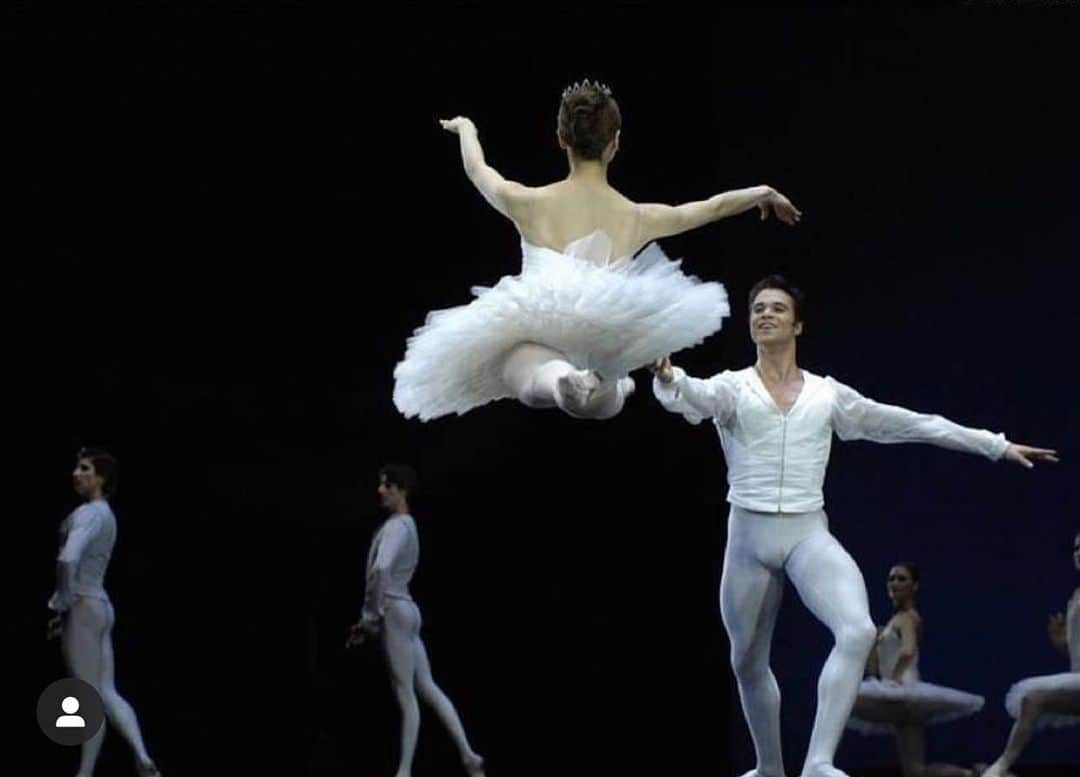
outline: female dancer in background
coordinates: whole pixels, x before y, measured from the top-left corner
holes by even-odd
[[[1051,643],[1070,659],[1070,672],[1027,678],[1013,685],[1006,697],[1006,710],[1016,721],[1011,731],[1004,751],[985,773],[983,777],[1000,777],[1007,775],[1036,729],[1080,725],[1080,586],[1070,598],[1065,612],[1051,615],[1048,630]],[[1080,572],[1080,531],[1073,539],[1073,564]]]
[[[564,90],[558,114],[557,141],[567,155],[570,171],[566,179],[534,189],[505,179],[486,163],[473,122],[463,116],[441,122],[443,128],[458,135],[465,173],[491,206],[512,221],[522,237],[522,274],[501,279],[494,288],[474,288],[476,298],[468,305],[433,312],[409,341],[406,354],[395,370],[394,402],[404,415],[426,420],[453,412],[462,413],[493,400],[513,397],[530,407],[555,407],[575,417],[601,419],[617,414],[634,385],[627,373],[665,354],[697,344],[718,329],[729,311],[724,287],[686,276],[651,241],[683,232],[758,207],[764,220],[771,212],[788,225],[796,223],[802,214],[782,195],[766,185],[726,192],[702,201],[675,206],[633,203],[608,184],[608,169],[619,148],[622,114],[608,87],[587,81]]]
[[[50,621],[49,637],[60,636],[64,658],[73,676],[90,684],[100,694],[109,723],[115,726],[134,752],[139,777],[161,777],[146,749],[134,710],[117,692],[114,682],[114,660],[111,636],[116,616],[103,584],[116,539],[116,520],[106,498],[115,493],[117,471],[115,459],[105,451],[84,449],[78,453],[73,479],[74,488],[84,503],[67,517],[61,527],[62,545],[57,566],[57,587],[47,606],[58,614]],[[90,777],[93,773],[106,732],[103,725],[96,735],[82,745],[78,777]]]
[[[871,651],[867,669],[869,677],[861,683],[848,727],[863,734],[894,733],[903,777],[974,777],[976,770],[947,764],[927,764],[925,758],[925,726],[971,715],[983,708],[984,697],[920,681],[919,650],[923,635],[921,618],[916,608],[915,597],[919,587],[919,570],[912,562],[903,562],[892,566],[886,587],[894,608],[894,616],[879,631],[875,649]]]

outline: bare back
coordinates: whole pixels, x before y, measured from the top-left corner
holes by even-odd
[[[568,179],[542,187],[529,189],[528,193],[512,211],[511,215],[522,237],[531,244],[561,252],[573,241],[601,230],[612,240],[612,259],[628,257],[637,253],[644,245],[641,234],[637,205],[606,183],[595,180],[580,180]]]

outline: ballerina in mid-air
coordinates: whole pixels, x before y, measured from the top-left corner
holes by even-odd
[[[568,157],[569,176],[548,186],[530,187],[506,179],[486,163],[474,123],[463,116],[440,122],[443,128],[458,135],[465,173],[491,206],[514,223],[522,239],[522,272],[502,278],[493,288],[473,288],[476,298],[470,304],[433,312],[409,340],[405,357],[395,368],[394,402],[403,415],[427,420],[512,397],[533,408],[557,407],[577,418],[606,419],[618,414],[634,384],[628,373],[668,353],[695,345],[717,330],[730,311],[724,286],[685,275],[653,242],[755,208],[792,226],[802,215],[787,198],[767,185],[732,191],[676,206],[632,202],[608,183],[608,170],[619,148],[622,115],[609,87],[587,81],[564,90],[558,114],[557,141]]]

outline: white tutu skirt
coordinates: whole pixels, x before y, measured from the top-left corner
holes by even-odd
[[[605,379],[616,379],[663,356],[697,344],[716,331],[730,311],[726,291],[720,283],[704,282],[680,272],[680,262],[670,260],[656,244],[650,244],[634,259],[603,265],[523,242],[523,265],[521,275],[503,277],[493,288],[473,287],[474,300],[466,305],[432,312],[409,340],[404,358],[395,368],[394,404],[406,416],[428,420],[452,413],[462,414],[485,403],[512,396],[501,375],[507,353],[517,345],[534,342],[560,352],[574,367],[596,371]]]
[[[847,728],[863,734],[875,734],[892,733],[898,725],[912,725],[923,726],[941,723],[969,716],[981,710],[985,702],[983,697],[954,689],[924,682],[904,683],[885,682],[875,678],[868,678],[861,682],[853,712],[847,723]]]
[[[1011,687],[1006,696],[1005,704],[1008,714],[1014,719],[1019,717],[1022,701],[1026,695],[1034,691],[1043,692],[1049,697],[1048,702],[1049,709],[1037,718],[1036,728],[1062,727],[1080,724],[1080,672],[1068,672],[1051,675],[1027,678],[1018,682]]]

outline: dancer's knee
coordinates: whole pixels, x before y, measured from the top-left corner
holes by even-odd
[[[836,632],[836,645],[840,650],[850,654],[864,657],[868,655],[875,643],[877,635],[877,631],[872,621],[868,618],[861,621],[845,625]]]
[[[731,663],[733,671],[741,685],[754,685],[766,680],[769,676],[770,670],[768,656],[760,651],[742,650],[733,648],[731,654]]]
[[[1047,696],[1043,693],[1039,691],[1031,691],[1024,696],[1021,701],[1021,718],[1033,720],[1039,717],[1045,710],[1047,702]]]

